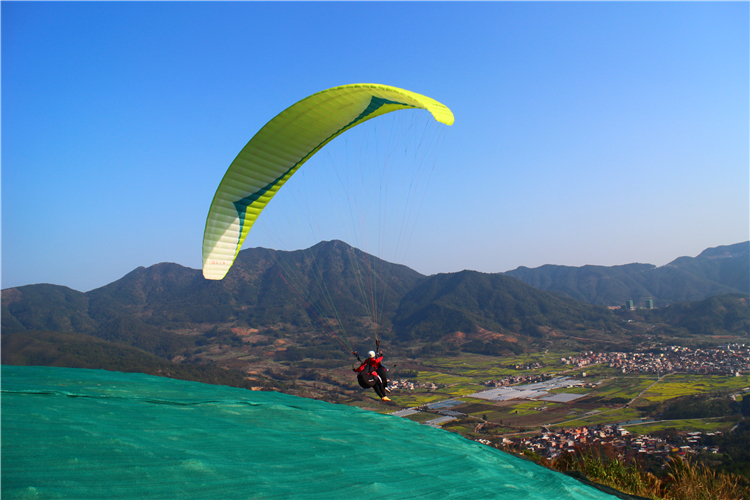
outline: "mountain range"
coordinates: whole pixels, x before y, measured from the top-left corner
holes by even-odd
[[[662,267],[640,264],[610,267],[588,266],[581,267],[547,266],[492,274],[469,271],[424,276],[405,266],[386,262],[339,241],[331,241],[293,252],[254,248],[242,250],[224,281],[205,281],[200,271],[169,262],[136,269],[115,282],[85,293],[49,283],[2,289],[3,362],[80,365],[85,356],[69,346],[92,344],[87,338],[98,338],[96,356],[109,356],[105,342],[136,349],[156,359],[139,359],[138,363],[158,372],[158,360],[186,362],[196,358],[209,345],[260,345],[284,337],[285,346],[275,350],[276,354],[314,357],[308,346],[333,345],[333,338],[348,350],[378,333],[382,339],[406,345],[417,343],[436,352],[463,350],[493,355],[535,344],[568,341],[590,346],[592,342],[625,342],[641,333],[629,325],[634,319],[661,325],[658,331],[670,336],[725,334],[747,337],[750,320],[748,304],[750,242],[706,250],[695,258],[682,257]],[[627,300],[642,301],[648,297],[660,308],[650,311],[614,311],[602,306],[622,305]]]
[[[547,265],[532,269],[521,267],[505,273],[541,290],[554,291],[591,304],[610,306],[623,304],[628,300],[643,304],[646,299],[652,299],[655,306],[661,307],[677,302],[698,301],[717,295],[739,293],[750,294],[750,242],[736,244],[707,249],[696,257],[680,257],[662,267],[636,263],[613,267],[595,266],[574,267]]]

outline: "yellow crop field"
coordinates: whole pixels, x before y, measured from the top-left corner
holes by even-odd
[[[658,402],[673,398],[704,392],[693,384],[685,383],[675,383],[663,382],[654,386],[642,396],[650,401]]]
[[[393,393],[388,396],[400,407],[407,408],[421,406],[430,403],[444,400],[447,398],[442,394],[431,394],[427,395],[423,393],[410,392],[406,391],[406,392]]]
[[[692,431],[713,432],[721,431],[725,432],[736,424],[736,421],[716,418],[717,419],[689,419],[662,421],[645,424],[627,426],[627,430],[636,434],[648,434],[653,432],[670,428],[688,432]]]
[[[726,390],[738,390],[750,384],[750,376],[732,377],[708,376],[688,376],[679,374],[667,377],[650,388],[643,396],[644,398],[654,402],[659,402],[678,397],[696,394]]]

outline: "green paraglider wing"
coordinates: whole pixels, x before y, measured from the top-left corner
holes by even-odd
[[[294,104],[269,121],[244,147],[229,167],[216,192],[208,214],[203,241],[203,272],[205,279],[222,280],[236,258],[248,233],[261,211],[284,184],[304,163],[329,142],[347,130],[372,118],[401,109],[427,109],[438,122],[450,125],[455,121],[452,112],[444,105],[428,97],[395,87],[373,84],[354,84],[329,89],[314,94]]]

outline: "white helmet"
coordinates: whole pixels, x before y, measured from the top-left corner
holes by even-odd
[[[371,351],[368,352],[368,358],[375,358],[375,352],[371,350]]]

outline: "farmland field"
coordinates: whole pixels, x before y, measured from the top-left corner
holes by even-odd
[[[725,432],[732,428],[737,422],[737,420],[727,419],[723,418],[705,419],[689,419],[662,421],[644,424],[630,425],[626,427],[628,431],[638,434],[646,434],[667,429],[675,429],[680,431],[691,432],[697,431],[706,432]]]
[[[416,407],[449,399],[459,400],[462,404],[449,409],[465,415],[445,428],[476,438],[473,430],[477,423],[486,421],[492,424],[491,430],[486,433],[493,435],[538,429],[542,426],[576,427],[615,423],[622,424],[650,417],[649,412],[670,399],[693,394],[726,392],[739,393],[750,385],[750,375],[735,377],[709,375],[669,374],[624,374],[619,370],[600,364],[578,368],[562,363],[560,358],[572,356],[569,352],[547,352],[538,354],[500,358],[473,354],[429,359],[429,370],[415,362],[409,367],[410,381],[422,384],[433,382],[438,389],[395,390],[390,396],[397,407]],[[493,401],[466,397],[470,394],[491,389],[484,382],[511,377],[542,375],[565,376],[583,382],[586,386],[551,389],[551,394],[576,394],[585,396],[567,403],[526,400]],[[688,430],[725,430],[734,424],[720,419],[695,419],[628,426],[630,432],[644,432],[671,427]],[[427,411],[407,418],[421,422],[440,416],[437,412]],[[393,412],[394,408],[390,408],[382,412]],[[513,386],[522,390],[522,384]]]
[[[709,393],[725,391],[739,390],[750,385],[750,376],[731,377],[727,377],[703,375],[697,376],[695,375],[676,374],[666,376],[646,392],[643,397],[651,401],[659,402],[678,397],[683,396],[702,393]]]

